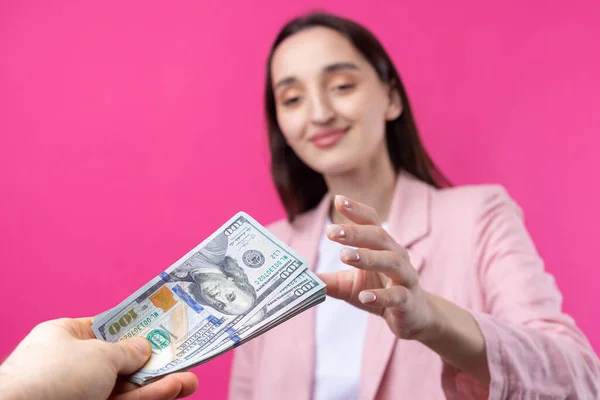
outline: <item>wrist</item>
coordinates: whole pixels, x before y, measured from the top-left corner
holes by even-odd
[[[448,328],[447,315],[442,311],[438,301],[438,297],[428,292],[425,292],[428,305],[427,321],[425,325],[425,328],[422,333],[416,340],[427,346],[443,339]]]
[[[474,317],[470,312],[436,295],[428,294],[428,300],[431,305],[429,328],[419,341],[436,353],[446,362],[463,371],[485,384],[490,383],[490,376],[486,351],[485,338]]]

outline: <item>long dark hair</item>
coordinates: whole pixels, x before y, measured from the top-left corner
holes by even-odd
[[[283,40],[296,33],[312,27],[325,27],[335,30],[347,38],[375,69],[380,79],[399,92],[404,110],[399,117],[386,123],[386,141],[391,160],[396,171],[403,169],[423,181],[436,187],[451,186],[449,181],[429,157],[420,139],[410,107],[407,95],[399,75],[392,61],[377,38],[363,26],[346,18],[322,12],[312,12],[310,14],[292,19],[281,29],[272,46],[267,60],[265,102],[271,160],[271,174],[288,216],[288,221],[293,221],[296,216],[317,206],[328,190],[323,175],[310,168],[300,159],[286,142],[277,122],[275,100],[271,80],[271,64],[274,51]]]

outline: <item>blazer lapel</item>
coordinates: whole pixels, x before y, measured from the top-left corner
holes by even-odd
[[[389,224],[389,233],[398,243],[407,249],[412,266],[419,272],[424,264],[424,257],[411,247],[419,240],[427,235],[429,231],[429,204],[430,188],[409,174],[401,172],[397,180],[395,191],[388,220]],[[362,371],[359,398],[363,400],[373,400],[376,395],[390,358],[398,339],[392,332],[383,318],[370,314],[367,328],[363,353]]]
[[[330,195],[326,194],[317,207],[312,211],[299,217],[294,223],[293,233],[289,245],[309,261],[309,270],[314,271],[316,267],[319,245],[324,225],[332,199]]]
[[[285,329],[288,343],[286,347],[286,356],[293,362],[293,376],[294,386],[293,390],[295,399],[311,399],[313,391],[313,378],[315,367],[314,349],[315,345],[315,308],[313,307],[294,317],[293,329]],[[318,260],[318,250],[324,224],[331,201],[331,197],[327,194],[316,209],[300,217],[294,222],[292,234],[288,237],[288,245],[309,261],[309,270],[314,271]]]
[[[412,253],[416,254],[412,247],[418,241],[428,234],[430,230],[430,194],[431,188],[411,175],[405,172],[401,172],[398,177],[389,217],[389,225],[390,233],[399,244],[407,248],[409,255]],[[420,265],[413,264],[414,268],[420,269]]]

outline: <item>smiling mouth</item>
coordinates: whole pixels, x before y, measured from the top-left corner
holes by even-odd
[[[331,147],[338,143],[346,134],[349,131],[350,127],[345,128],[339,128],[335,129],[325,130],[314,135],[309,139],[316,147],[321,148],[326,148]]]

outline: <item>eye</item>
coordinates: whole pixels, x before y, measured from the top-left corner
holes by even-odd
[[[339,91],[346,91],[351,89],[355,87],[356,85],[352,83],[348,83],[346,84],[338,85],[334,87],[334,90]]]
[[[290,106],[295,104],[299,102],[300,98],[301,97],[297,96],[295,97],[291,97],[284,100],[283,103],[286,106]]]

